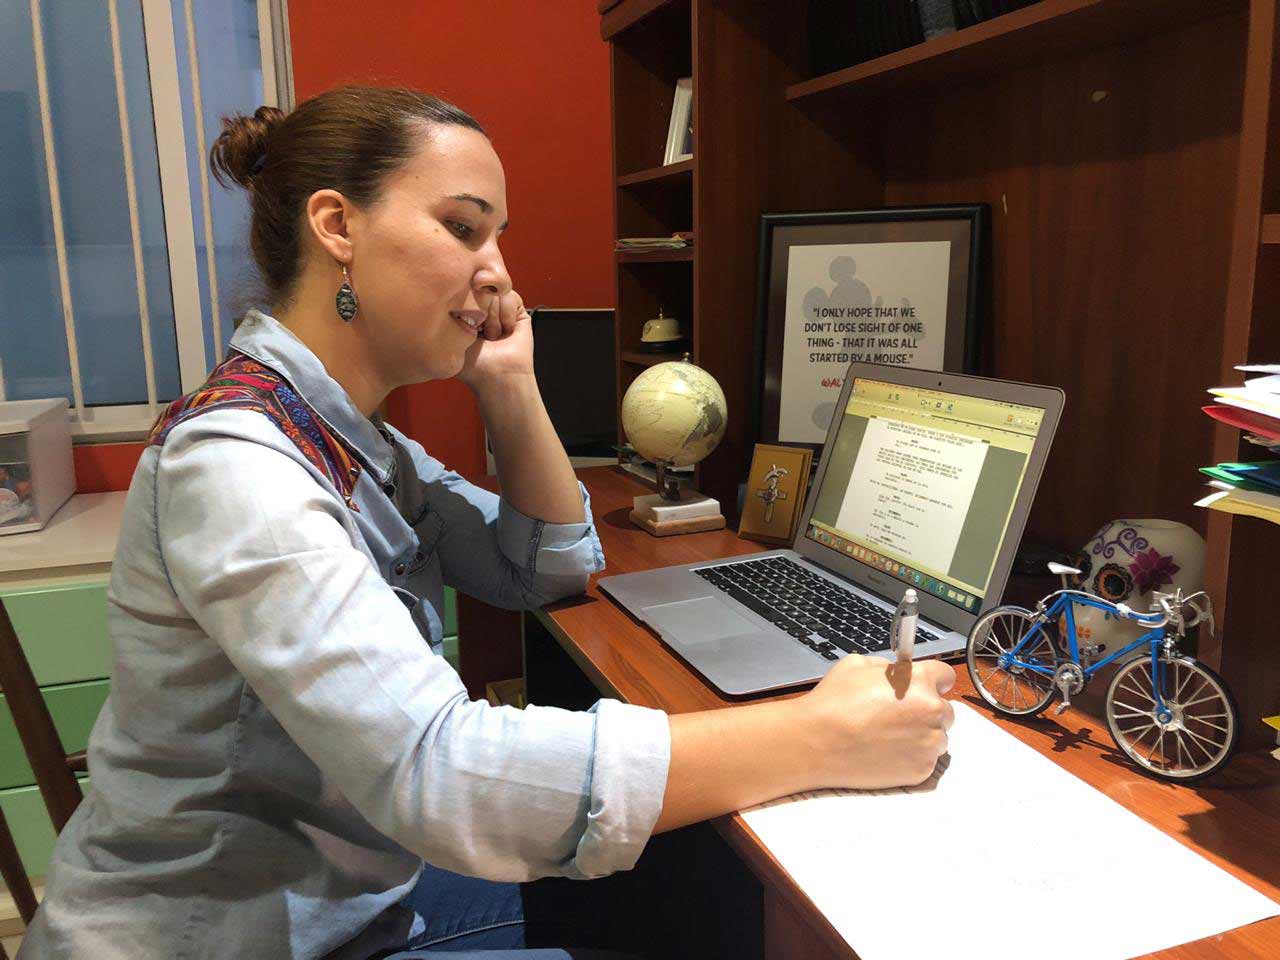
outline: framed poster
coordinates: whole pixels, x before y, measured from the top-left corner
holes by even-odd
[[[853,211],[762,215],[760,236],[756,330],[757,388],[753,412],[756,440],[769,443],[800,444],[819,449],[824,442],[849,363],[859,361],[970,373],[976,366],[986,252],[988,212],[986,205],[949,205]]]

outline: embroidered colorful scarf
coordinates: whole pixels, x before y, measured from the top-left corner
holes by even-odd
[[[333,485],[351,510],[359,512],[352,495],[361,467],[342,442],[335,436],[281,375],[244,354],[233,351],[211,373],[204,385],[192,393],[173,401],[151,429],[148,443],[161,446],[175,426],[203,413],[226,408],[250,409],[267,416],[297,448]]]

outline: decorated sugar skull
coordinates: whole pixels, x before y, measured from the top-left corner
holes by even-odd
[[[1072,562],[1082,575],[1072,578],[1072,586],[1115,603],[1124,603],[1138,611],[1149,611],[1155,592],[1168,593],[1180,588],[1184,595],[1203,589],[1205,544],[1199,534],[1185,524],[1159,519],[1113,520],[1100,529]],[[1140,636],[1142,629],[1131,621],[1119,621],[1095,607],[1076,611],[1078,635],[1082,645],[1105,643],[1111,652]]]

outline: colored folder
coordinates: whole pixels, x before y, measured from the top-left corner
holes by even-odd
[[[1200,472],[1216,480],[1221,481],[1233,487],[1261,492],[1275,492],[1274,489],[1248,480],[1244,480],[1229,473],[1218,467],[1201,467]]]
[[[1280,524],[1280,498],[1273,495],[1237,489],[1233,490],[1217,489],[1197,502],[1196,506],[1209,508],[1229,513],[1251,516]]]
[[[1223,463],[1213,467],[1200,468],[1202,472],[1218,480],[1224,481],[1234,486],[1280,495],[1280,460],[1253,463]]]
[[[1272,440],[1280,440],[1280,419],[1258,412],[1234,406],[1209,405],[1202,408],[1210,417],[1237,428],[1251,431]]]

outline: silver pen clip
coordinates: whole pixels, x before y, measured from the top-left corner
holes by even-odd
[[[910,626],[914,627],[915,619],[918,615],[918,604],[916,592],[909,588],[895,610],[890,627],[890,648],[895,654],[899,653],[903,645],[903,629],[905,618],[912,618]],[[912,639],[914,646],[914,628]]]

